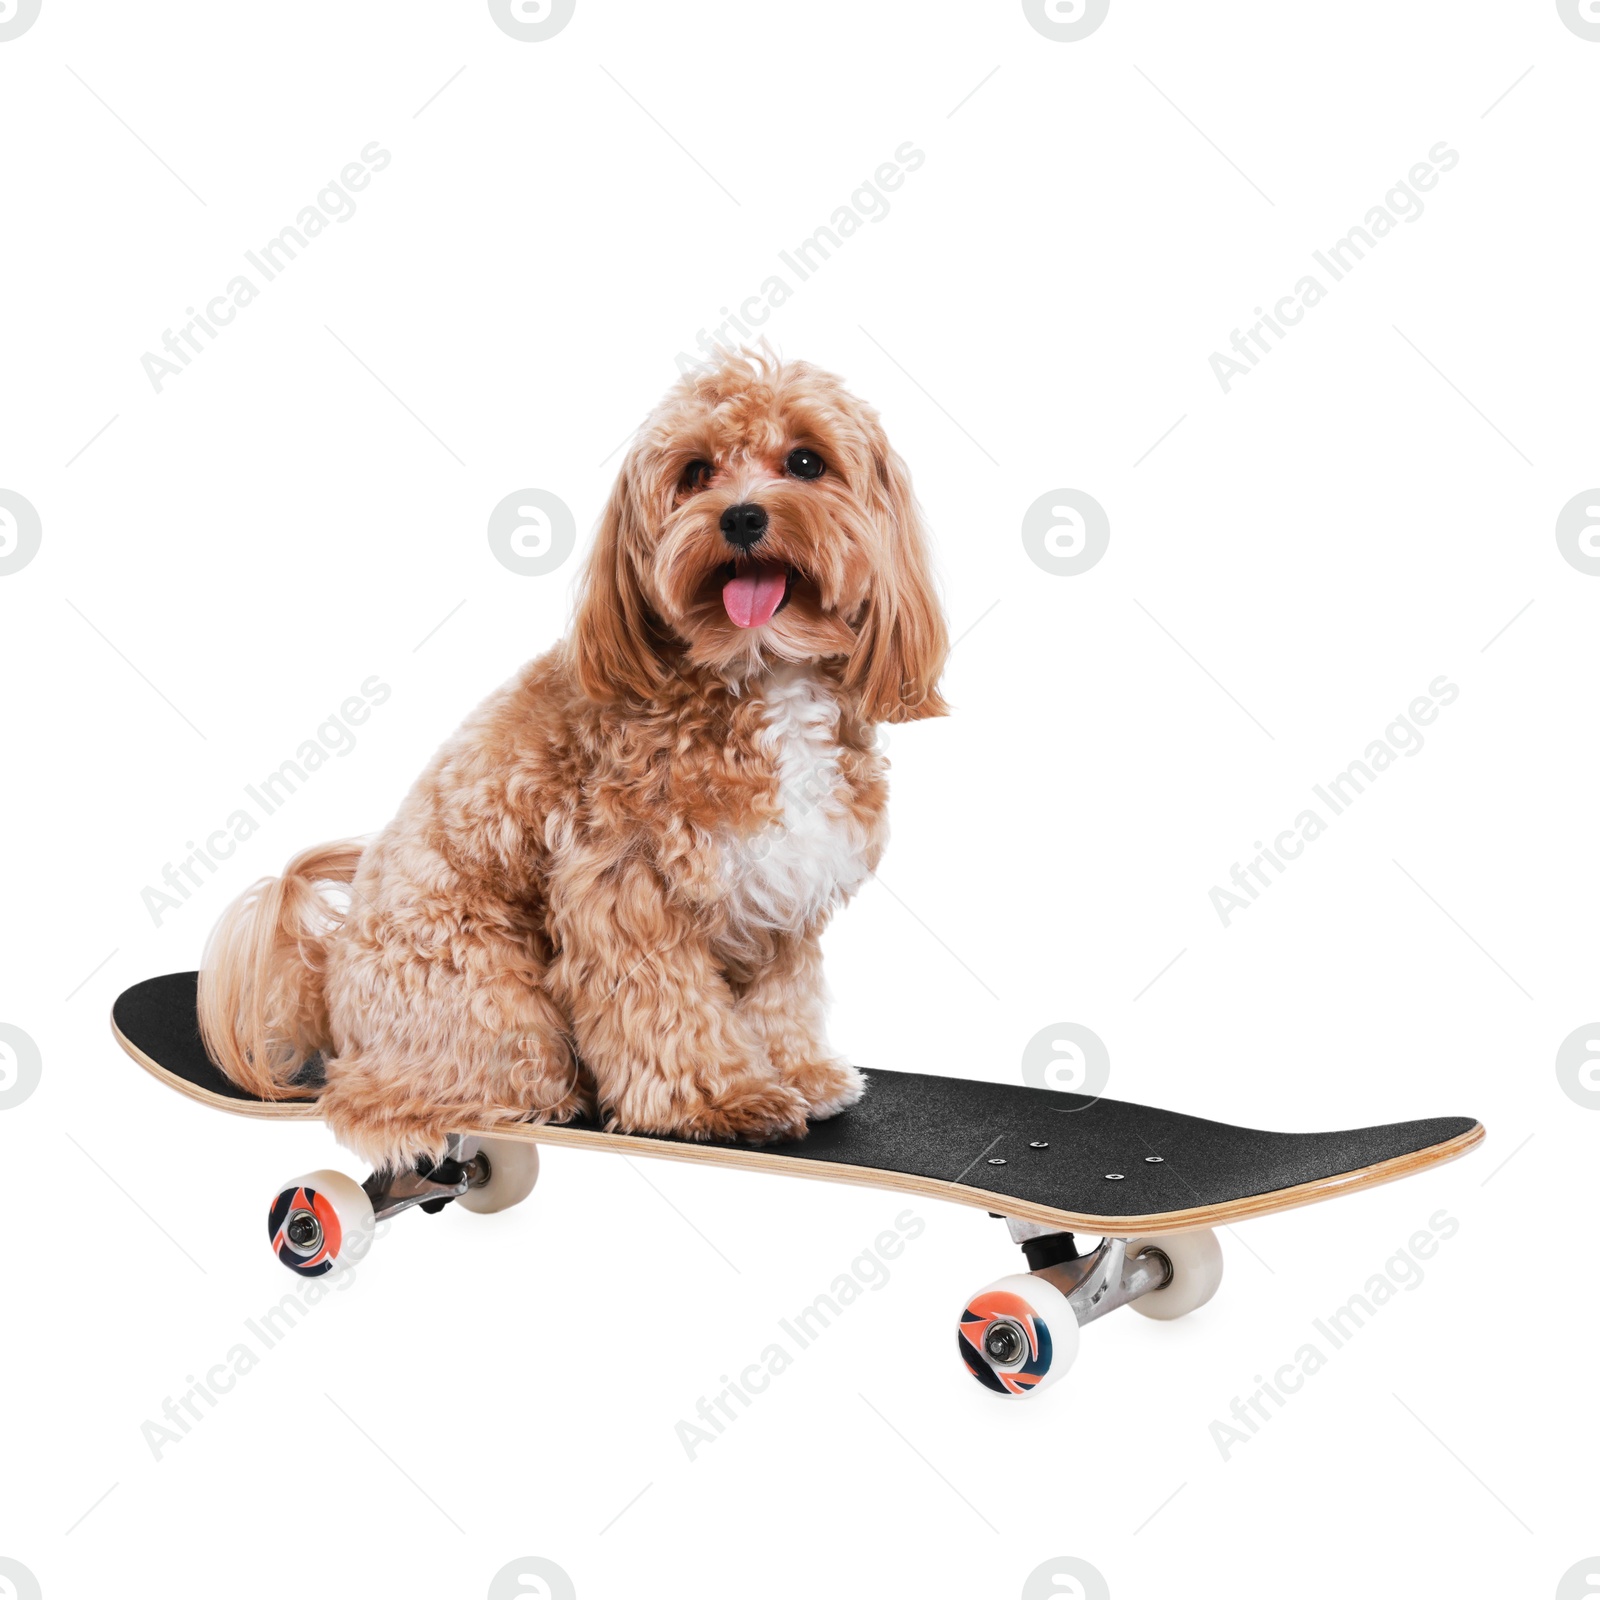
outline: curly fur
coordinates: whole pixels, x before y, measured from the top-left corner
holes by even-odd
[[[321,1108],[340,1139],[385,1168],[439,1155],[450,1133],[510,1121],[561,1121],[588,1112],[619,1131],[762,1140],[792,1137],[859,1098],[864,1080],[826,1044],[819,936],[829,917],[875,868],[885,843],[886,764],[875,746],[873,724],[936,715],[947,636],[909,478],[872,411],[821,370],[743,351],[679,382],[642,427],[623,464],[588,559],[572,634],[490,697],[439,752],[380,836],[308,851],[232,905],[212,937],[201,976],[200,1020],[209,1051],[234,1081],[266,1099],[305,1095],[304,1062],[322,1057]],[[724,508],[754,501],[770,516],[756,556],[788,568],[787,601],[763,626],[737,627],[722,602],[722,583],[747,561],[719,531]],[[783,465],[797,446],[822,455],[822,477],[797,479]]]

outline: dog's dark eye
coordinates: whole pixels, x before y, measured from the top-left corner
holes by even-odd
[[[798,448],[790,452],[785,463],[787,471],[795,477],[808,480],[821,476],[824,471],[824,462],[816,452],[805,448]]]
[[[684,469],[679,482],[679,490],[683,493],[695,493],[705,488],[714,474],[714,469],[711,463],[702,459],[697,459],[690,462]]]

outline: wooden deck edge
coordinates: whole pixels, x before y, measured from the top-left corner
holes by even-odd
[[[111,1024],[113,1034],[125,1053],[153,1076],[170,1088],[190,1099],[236,1115],[268,1120],[321,1121],[315,1100],[264,1101],[257,1099],[240,1100],[217,1094],[196,1085],[161,1065],[126,1037],[117,1025],[113,1009]]]
[[[1390,1182],[1461,1157],[1487,1137],[1481,1122],[1451,1140],[1346,1173],[1233,1201],[1169,1212],[1119,1217],[1064,1211],[959,1183],[757,1150],[695,1145],[553,1125],[509,1124],[478,1131],[481,1136],[556,1146],[610,1150],[616,1153],[786,1175],[899,1192],[945,1201],[1093,1236],[1131,1237],[1214,1227],[1281,1212]],[[315,1101],[239,1101],[196,1086],[149,1057],[122,1033],[112,1018],[112,1031],[127,1055],[179,1094],[229,1113],[266,1120],[321,1121]]]

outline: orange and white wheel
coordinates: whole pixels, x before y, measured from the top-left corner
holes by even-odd
[[[274,1253],[283,1264],[301,1276],[318,1277],[360,1260],[367,1252],[374,1236],[375,1222],[373,1204],[362,1186],[341,1172],[323,1169],[281,1185],[269,1208],[269,1236]]]
[[[961,1312],[957,1341],[968,1372],[988,1389],[1004,1396],[1022,1398],[1040,1391],[1063,1376],[1077,1355],[1080,1335],[1079,1324],[1065,1295],[1045,1278],[1025,1272],[1002,1278],[970,1298]]]

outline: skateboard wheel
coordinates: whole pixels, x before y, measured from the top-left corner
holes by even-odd
[[[269,1236],[274,1253],[283,1264],[301,1276],[318,1277],[360,1260],[371,1246],[375,1225],[373,1205],[362,1186],[341,1172],[322,1170],[299,1178],[280,1187],[269,1210]]]
[[[957,1342],[968,1372],[988,1389],[1004,1396],[1021,1398],[1040,1391],[1063,1376],[1078,1352],[1080,1329],[1067,1299],[1053,1284],[1033,1274],[1017,1274],[1000,1279],[972,1297],[961,1311]]]
[[[1171,1320],[1184,1316],[1209,1302],[1221,1284],[1223,1259],[1219,1241],[1212,1230],[1203,1230],[1130,1240],[1127,1245],[1127,1257],[1131,1260],[1145,1250],[1157,1251],[1166,1258],[1172,1270],[1167,1284],[1132,1301],[1131,1309],[1146,1317],[1157,1320]]]
[[[479,1139],[473,1156],[481,1156],[488,1164],[488,1174],[485,1183],[476,1184],[458,1197],[456,1204],[468,1211],[481,1214],[495,1213],[515,1205],[527,1198],[535,1186],[539,1173],[539,1152],[536,1144],[521,1140]]]

